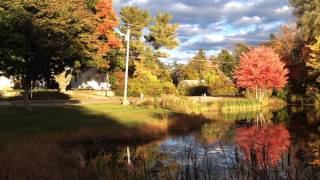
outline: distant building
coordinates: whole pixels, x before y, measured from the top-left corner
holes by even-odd
[[[92,68],[84,72],[80,73],[73,77],[70,84],[71,88],[72,89],[77,89],[96,90],[110,90],[111,86],[107,81],[107,75],[108,74],[99,72],[97,69]]]
[[[4,76],[0,76],[0,91],[6,90],[10,90],[13,89],[14,85],[14,83],[12,79],[10,78],[8,78]]]

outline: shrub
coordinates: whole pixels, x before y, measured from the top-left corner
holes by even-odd
[[[161,93],[161,86],[160,81],[148,80],[144,80],[139,78],[136,78],[129,80],[128,89],[128,94],[132,96],[140,96],[141,93],[145,95],[154,96],[160,95]]]
[[[140,71],[136,73],[134,77],[129,79],[128,86],[128,95],[131,96],[140,96],[141,93],[147,96],[158,96],[162,94],[177,94],[177,92],[176,88],[172,82],[166,81],[162,82],[154,75],[149,72],[145,71]],[[112,85],[113,90],[116,92],[116,95],[123,95],[124,87],[124,72],[120,71],[115,71],[110,77],[110,82]]]
[[[112,89],[115,91],[116,95],[123,95],[124,87],[124,72],[120,71],[115,71],[117,72],[112,73],[110,77],[110,82],[112,86]]]
[[[288,101],[289,103],[298,104],[303,104],[304,102],[304,96],[302,95],[297,95],[293,94],[289,96]]]
[[[177,91],[176,86],[171,82],[167,81],[162,83],[162,88],[163,94],[177,94]]]
[[[238,91],[238,89],[233,85],[235,84],[229,83],[222,83],[220,84],[213,84],[209,86],[208,91],[209,95],[213,96],[226,95],[236,95]]]

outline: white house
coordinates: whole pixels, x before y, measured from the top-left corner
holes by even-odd
[[[13,89],[14,85],[14,84],[13,80],[4,76],[0,76],[0,91]]]
[[[104,73],[99,72],[97,69],[92,68],[84,72],[82,72],[73,77],[70,84],[71,85],[71,89],[81,89],[100,90],[110,90],[111,85],[107,82],[107,75]]]

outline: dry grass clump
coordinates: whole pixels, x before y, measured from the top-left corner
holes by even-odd
[[[19,143],[8,145],[2,145],[0,149],[0,179],[12,180],[27,179],[45,179],[49,180],[66,179],[87,179],[89,174],[81,168],[80,157],[75,153],[66,153],[61,150],[58,145],[49,143],[41,142],[29,141],[27,142]]]
[[[105,131],[102,129],[98,129],[94,130],[86,129],[85,128],[74,131],[59,133],[48,137],[46,138],[52,140],[55,142],[65,144],[78,144],[86,142],[92,142],[96,141],[103,142],[147,142],[165,137],[168,133],[168,121],[164,120],[156,123],[145,124],[130,128],[126,128],[118,129],[115,131]]]

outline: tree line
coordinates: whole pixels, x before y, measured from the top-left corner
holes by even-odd
[[[0,71],[2,75],[14,77],[20,81],[27,97],[34,82],[38,80],[44,80],[48,82],[57,81],[61,90],[65,89],[71,74],[78,73],[87,68],[97,68],[102,72],[107,72],[110,76],[110,81],[117,93],[121,94],[124,86],[125,52],[125,38],[115,31],[126,32],[129,25],[131,29],[131,37],[129,75],[129,94],[136,95],[143,93],[149,95],[155,95],[165,93],[175,94],[179,93],[183,94],[187,93],[184,88],[176,87],[184,80],[204,80],[206,89],[214,95],[223,94],[236,94],[240,87],[236,76],[243,57],[254,50],[255,48],[243,42],[235,45],[233,50],[222,49],[219,54],[208,57],[201,48],[187,64],[174,63],[173,65],[167,65],[159,60],[168,56],[162,49],[175,49],[178,45],[177,30],[180,25],[172,22],[172,15],[160,12],[153,16],[148,11],[133,6],[123,7],[118,15],[113,9],[111,0],[75,0],[71,1],[53,0],[0,0]],[[297,20],[296,25],[284,25],[277,34],[271,34],[268,41],[259,45],[265,47],[272,48],[288,70],[288,84],[282,94],[305,94],[311,91],[318,91],[319,85],[320,65],[319,60],[320,28],[320,3],[316,0],[305,1],[301,0],[289,0]]]

